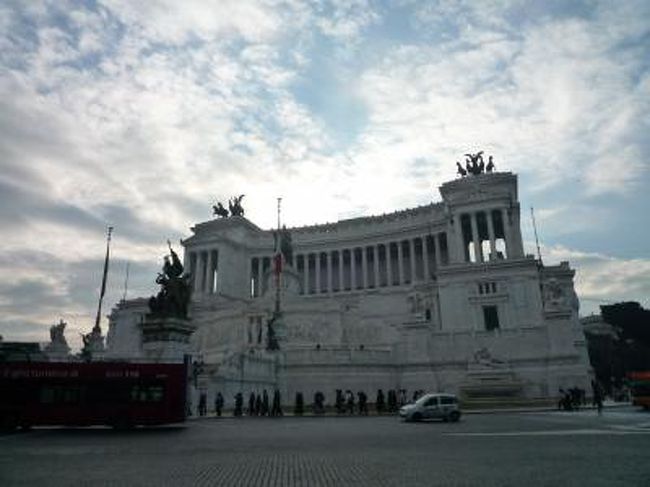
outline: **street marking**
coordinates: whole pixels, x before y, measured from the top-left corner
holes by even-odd
[[[506,437],[529,436],[559,436],[590,435],[614,435],[645,434],[650,434],[650,430],[645,430],[631,427],[627,428],[622,427],[616,430],[610,429],[583,429],[563,430],[529,431],[497,432],[486,432],[446,433],[445,436],[460,436],[483,437],[490,437],[501,436]]]

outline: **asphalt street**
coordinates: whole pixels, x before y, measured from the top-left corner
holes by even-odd
[[[404,423],[395,417],[374,417],[234,418],[192,420],[181,426],[118,432],[102,428],[61,429],[51,428],[0,436],[0,486],[38,485],[43,486],[81,485],[150,486],[387,486],[478,485],[482,486],[535,485],[650,486],[650,414],[631,408],[616,408],[599,415],[594,411],[479,414],[465,415],[458,424],[438,422]]]

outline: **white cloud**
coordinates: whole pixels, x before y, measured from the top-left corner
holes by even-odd
[[[569,261],[572,268],[576,270],[575,284],[577,292],[581,300],[581,314],[588,314],[592,312],[599,312],[599,305],[625,301],[639,301],[645,308],[650,308],[650,282],[647,278],[650,274],[650,259],[626,259],[613,257],[602,253],[586,252],[557,245],[555,246],[542,246],[542,253],[545,265],[554,265],[564,261]],[[532,243],[527,243],[528,249],[532,248]]]
[[[289,225],[314,223],[414,206],[438,199],[435,187],[452,176],[454,163],[465,151],[482,149],[495,154],[498,168],[534,174],[538,191],[558,184],[558,168],[585,173],[584,182],[591,194],[627,191],[646,169],[650,77],[641,71],[639,48],[630,48],[648,29],[635,9],[596,7],[593,20],[539,18],[516,29],[503,14],[519,3],[403,2],[417,11],[420,41],[385,40],[375,49],[366,33],[387,25],[392,7],[371,2],[234,1],[198,2],[101,0],[95,9],[62,2],[30,2],[14,7],[0,6],[0,63],[6,68],[0,76],[0,148],[1,180],[27,203],[2,240],[7,252],[49,252],[64,264],[48,274],[38,262],[2,267],[0,271],[72,293],[67,272],[84,262],[101,258],[105,223],[116,225],[116,251],[143,265],[156,260],[165,237],[186,234],[192,222],[209,218],[213,201],[244,193],[247,216],[264,228],[275,224],[275,197],[284,196],[284,216]],[[368,119],[355,141],[342,143],[323,123],[320,112],[296,100],[291,88],[316,62],[325,59],[341,82],[341,96],[365,104]],[[34,310],[29,321],[54,320],[49,309]],[[86,306],[70,300],[69,312],[89,314]]]
[[[154,41],[180,44],[190,41],[194,37],[209,41],[213,40],[221,36],[238,35],[248,41],[257,41],[275,36],[283,24],[275,9],[277,2],[269,1],[252,1],[222,0],[216,1],[188,0],[181,2],[170,0],[153,0],[145,2],[134,2],[123,0],[101,0],[101,4],[119,17],[120,21],[131,29],[139,31],[142,36]]]

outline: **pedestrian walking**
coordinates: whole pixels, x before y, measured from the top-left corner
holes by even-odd
[[[269,414],[269,398],[266,389],[265,390],[264,388],[262,397],[261,414],[263,416],[268,416]]]
[[[243,394],[239,391],[235,396],[235,406],[234,411],[233,413],[235,417],[241,417],[242,415],[243,399]]]
[[[207,414],[207,395],[205,392],[201,392],[199,399],[198,409],[198,413],[201,418]]]
[[[407,401],[406,396],[406,389],[400,389],[399,400],[399,407],[401,407],[405,405]]]
[[[345,401],[343,395],[343,393],[341,389],[336,389],[336,396],[335,405],[337,413],[338,414],[343,414],[345,411]]]
[[[257,394],[255,402],[255,411],[254,415],[257,416],[261,415],[262,405],[262,399],[260,395],[258,394]]]
[[[358,394],[358,405],[359,415],[366,415],[368,414],[367,403],[367,396],[364,391],[359,391]]]
[[[217,416],[217,417],[221,417],[223,407],[224,403],[224,399],[221,393],[222,392],[217,392],[215,398],[215,412]]]
[[[251,392],[249,396],[248,405],[248,410],[247,412],[248,416],[252,416],[251,417],[255,415],[255,396],[254,392]]]
[[[384,394],[382,388],[377,391],[376,401],[375,406],[376,406],[377,414],[379,415],[383,414],[385,407],[385,401]]]
[[[391,413],[395,413],[397,410],[397,394],[395,390],[391,388],[388,392],[388,411]]]
[[[600,386],[596,381],[592,381],[593,398],[593,402],[594,402],[597,408],[598,415],[602,415],[603,403],[603,395],[602,390]]]
[[[319,391],[317,391],[314,396],[314,400],[313,409],[314,414],[324,414],[325,410],[324,409],[324,403],[325,397],[323,393]]]
[[[346,402],[347,410],[350,415],[354,414],[354,405],[355,407],[354,401],[354,397],[353,393],[349,390],[346,390]]]
[[[280,393],[278,389],[275,389],[273,397],[271,416],[278,417],[278,416],[282,416],[283,414],[281,406],[281,400]]]

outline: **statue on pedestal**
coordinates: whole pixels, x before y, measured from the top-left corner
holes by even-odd
[[[485,163],[483,157],[483,151],[479,151],[478,153],[472,154],[471,153],[465,154],[466,160],[464,169],[459,162],[456,162],[457,168],[457,172],[462,178],[469,174],[474,176],[486,173],[491,173],[496,169],[493,160],[493,156],[489,156],[487,165]]]
[[[149,301],[150,315],[154,317],[174,317],[183,319],[187,319],[188,307],[191,295],[191,283],[190,274],[184,273],[184,268],[177,255],[172,248],[170,242],[168,241],[170,256],[165,256],[162,272],[157,275],[156,282],[161,288],[157,295],[151,297]]]
[[[50,345],[55,346],[63,346],[68,347],[64,334],[65,328],[68,324],[61,319],[59,323],[50,327],[50,335],[51,341]]]
[[[233,197],[229,202],[229,209],[232,216],[244,216],[244,210],[242,204],[241,206],[241,201],[245,195],[243,194],[238,197]]]
[[[47,344],[44,351],[51,360],[66,359],[70,351],[70,349],[64,335],[64,331],[67,323],[60,319],[60,323],[50,326],[50,343]]]
[[[221,202],[217,202],[217,205],[213,205],[213,215],[225,218],[229,216],[229,211],[223,206]]]
[[[86,334],[81,334],[82,338],[83,346],[83,351],[96,352],[100,352],[104,351],[104,338],[101,334],[101,330],[93,327],[92,331]]]

